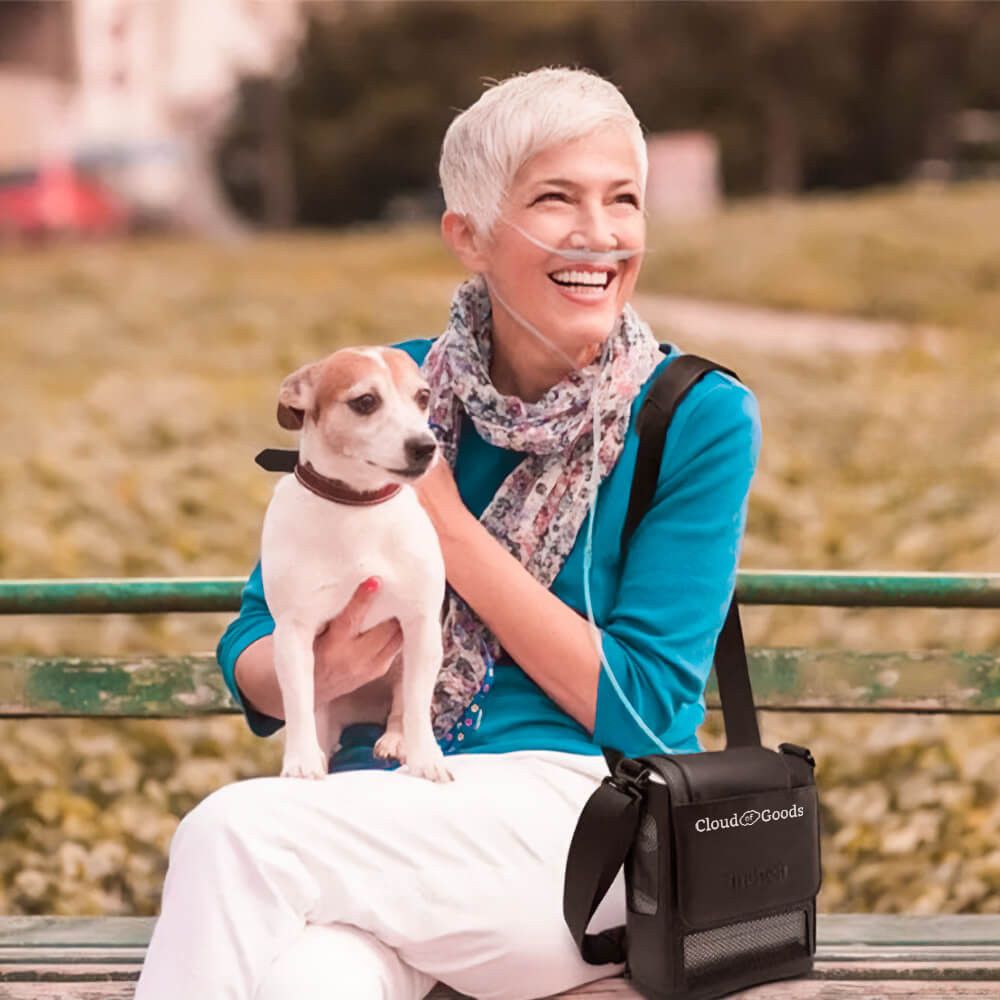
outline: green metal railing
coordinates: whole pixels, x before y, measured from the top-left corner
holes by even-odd
[[[862,607],[985,608],[1000,609],[1000,574],[858,573],[834,572],[744,571],[738,574],[737,596],[741,604]],[[0,614],[77,614],[199,612],[228,612],[238,610],[243,577],[223,577],[219,578],[122,578],[55,580],[48,579],[0,581]]]
[[[748,651],[758,708],[800,711],[860,711],[1000,714],[1000,652],[973,653],[950,650],[869,651],[790,648],[754,648]],[[177,655],[77,656],[0,656],[0,718],[78,716],[186,718],[196,715],[240,712],[225,687],[213,653],[196,652]],[[863,607],[1000,608],[1000,574],[876,574],[745,571],[738,575],[737,594],[743,604]],[[0,582],[0,615],[203,612],[236,612],[244,580],[240,578],[166,579],[17,580]],[[709,707],[718,707],[714,674],[706,691]]]

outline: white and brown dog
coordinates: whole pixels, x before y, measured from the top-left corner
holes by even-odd
[[[278,422],[287,429],[301,429],[297,466],[277,483],[263,523],[261,557],[264,596],[276,624],[273,639],[276,672],[282,694],[286,723],[282,776],[322,778],[344,727],[357,722],[385,722],[387,728],[374,747],[376,756],[404,761],[410,773],[436,781],[452,781],[431,727],[431,700],[442,658],[440,614],[445,584],[444,563],[435,531],[412,486],[434,463],[439,449],[426,421],[429,390],[414,361],[404,351],[388,348],[347,348],[297,370],[284,380],[279,391]],[[393,617],[399,621],[403,636],[403,650],[384,676],[324,705],[315,706],[313,641],[331,619],[338,615],[362,581],[376,575],[383,583],[362,624],[363,631]]]

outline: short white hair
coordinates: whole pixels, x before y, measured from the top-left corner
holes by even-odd
[[[622,93],[614,84],[589,70],[558,67],[547,67],[509,77],[487,89],[476,102],[453,119],[444,136],[438,170],[447,209],[469,217],[478,232],[488,236],[492,231],[502,203],[518,170],[530,157],[553,145],[581,138],[602,127],[614,124],[622,126],[633,146],[639,167],[641,192],[645,191],[648,163],[646,145],[641,124]]]

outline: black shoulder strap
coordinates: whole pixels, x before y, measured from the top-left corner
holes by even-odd
[[[629,504],[621,541],[625,546],[652,502],[658,480],[667,431],[677,407],[694,385],[710,371],[717,370],[738,378],[732,371],[697,355],[682,354],[666,365],[650,389],[637,417],[636,430],[640,438]]]
[[[652,501],[659,476],[668,429],[676,409],[693,386],[710,371],[720,371],[739,380],[734,372],[708,359],[695,355],[683,354],[670,361],[663,369],[644,401],[636,421],[639,443],[630,499],[622,535],[623,548],[627,544]],[[760,746],[760,741],[738,608],[734,594],[717,642],[714,661],[723,713],[728,746]]]
[[[581,814],[569,848],[564,884],[563,912],[566,923],[585,961],[594,965],[625,962],[626,952],[625,926],[612,927],[596,934],[586,934],[586,929],[599,904],[612,884],[634,842],[641,817],[641,802],[637,794],[629,794],[613,785],[607,777],[588,800]]]
[[[639,796],[624,783],[605,779],[588,801],[580,817],[568,852],[563,905],[565,921],[585,961],[591,964],[621,963],[626,960],[625,927],[614,927],[597,934],[586,934],[589,922],[620,869],[634,841],[642,814]],[[710,371],[717,370],[738,378],[731,370],[697,355],[681,355],[667,364],[649,392],[636,421],[640,438],[630,500],[623,531],[623,546],[627,543],[653,500],[668,428],[676,408],[693,385]],[[717,643],[714,660],[729,747],[761,745],[737,603],[734,594]],[[623,755],[618,749],[602,748],[613,776]]]

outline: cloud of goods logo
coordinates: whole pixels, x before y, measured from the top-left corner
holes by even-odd
[[[714,818],[702,817],[696,821],[695,828],[697,832],[707,832],[730,828],[749,827],[759,822],[765,823],[803,817],[806,809],[801,805],[795,805],[784,809],[747,810],[741,814],[735,812],[727,817]]]

